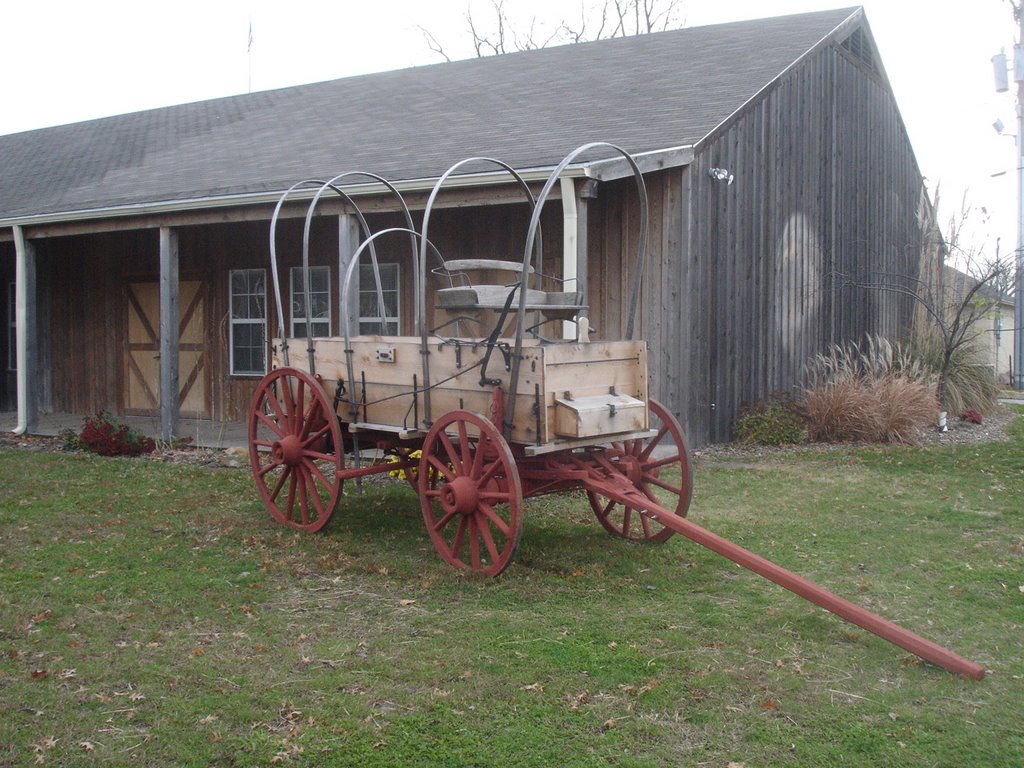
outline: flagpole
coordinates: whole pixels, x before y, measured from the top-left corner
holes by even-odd
[[[252,49],[253,39],[252,22],[250,17],[249,24],[247,52],[248,62],[248,93],[252,93]]]

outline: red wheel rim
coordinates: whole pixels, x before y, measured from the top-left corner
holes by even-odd
[[[266,508],[276,521],[292,527],[311,532],[319,530],[328,522],[336,506],[342,490],[341,472],[343,467],[341,434],[337,418],[321,386],[308,374],[292,368],[281,368],[273,371],[260,382],[249,411],[248,432],[250,460],[255,483]]]
[[[654,400],[649,401],[650,427],[658,431],[655,436],[646,440],[630,440],[614,443],[597,457],[599,465],[609,474],[623,474],[649,498],[682,517],[686,517],[692,494],[690,457],[681,426],[671,413]],[[675,532],[642,515],[636,509],[611,500],[600,494],[588,491],[588,498],[599,522],[610,533],[630,540],[662,543]]]
[[[509,565],[515,553],[521,533],[522,494],[520,481],[510,449],[502,436],[488,420],[472,412],[458,410],[447,413],[432,426],[424,442],[418,472],[421,507],[428,532],[440,556],[451,565],[490,576],[497,576]]]

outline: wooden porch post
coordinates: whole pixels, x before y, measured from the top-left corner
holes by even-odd
[[[349,214],[341,214],[338,218],[339,268],[338,280],[339,324],[343,323],[347,315],[351,336],[359,335],[359,270],[357,265],[350,282],[349,296],[342,295],[345,274],[354,255],[360,244],[360,227],[356,216]]]
[[[16,301],[15,312],[16,332],[17,398],[18,420],[14,433],[20,435],[34,432],[38,425],[38,397],[37,354],[38,346],[36,280],[36,255],[34,246],[26,239],[22,227],[15,225],[13,229],[16,252],[16,276],[15,285]]]
[[[564,292],[579,292],[588,304],[590,300],[587,293],[588,261],[588,199],[596,197],[596,180],[584,179],[579,184],[573,179],[564,178],[560,179],[563,209],[563,266]],[[576,323],[563,321],[563,339],[575,339],[578,331]],[[579,318],[588,317],[588,310],[584,309],[579,314]]]
[[[179,296],[178,235],[176,230],[169,227],[160,227],[160,329],[159,333],[161,438],[168,441],[177,436],[179,416],[179,319],[180,315]]]

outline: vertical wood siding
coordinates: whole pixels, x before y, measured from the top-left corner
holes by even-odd
[[[650,248],[644,280],[639,334],[650,341],[651,392],[679,416],[693,444],[729,440],[732,424],[742,406],[800,386],[805,362],[830,344],[877,333],[897,339],[909,331],[915,303],[894,292],[857,287],[866,281],[905,285],[920,271],[922,180],[890,89],[877,77],[835,45],[807,58],[699,148],[690,167],[648,175],[652,214]],[[638,205],[627,182],[602,184],[590,226],[590,261],[592,314],[603,338],[625,333]],[[711,168],[724,168],[735,176],[732,185],[709,177]]]
[[[683,310],[703,350],[674,350],[670,365],[685,361],[691,370],[654,376],[655,380],[683,382],[693,390],[686,395],[670,390],[660,393],[684,418],[696,443],[727,440],[741,406],[799,386],[805,362],[830,344],[875,333],[898,339],[909,329],[915,305],[894,291],[868,290],[858,285],[868,281],[899,285],[918,275],[921,245],[920,216],[922,180],[890,90],[836,46],[810,57],[699,150],[686,178],[692,196],[689,211],[689,267],[699,278],[690,281]],[[726,168],[735,178],[732,185],[709,178],[710,168]]]

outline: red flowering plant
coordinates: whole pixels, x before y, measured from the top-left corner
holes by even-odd
[[[105,411],[101,411],[85,419],[77,442],[80,447],[103,456],[135,456],[152,452],[155,448],[155,442],[150,438],[122,423]]]
[[[982,424],[983,419],[981,413],[977,410],[972,408],[966,410],[960,414],[960,419],[977,425]]]

